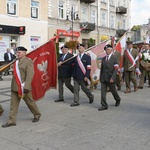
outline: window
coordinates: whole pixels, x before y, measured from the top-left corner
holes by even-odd
[[[14,15],[18,15],[16,14],[17,6],[17,0],[7,0],[7,14]]]
[[[87,8],[83,7],[82,6],[81,15],[82,13],[81,21],[85,22],[88,21],[88,17]]]
[[[106,25],[106,14],[104,13],[102,13],[102,26],[105,27]]]
[[[91,10],[91,23],[95,23],[96,21],[96,14],[95,10]]]
[[[76,18],[76,14],[75,11],[76,13],[76,5],[72,4],[71,7],[71,11],[73,8],[73,13],[75,13],[75,14],[75,15],[71,15],[74,17],[72,18],[71,19],[71,20],[75,20]]]
[[[114,16],[111,16],[110,19],[110,28],[114,28]]]
[[[110,0],[110,5],[114,5],[114,4],[113,0]]]
[[[64,19],[64,3],[61,1],[59,1],[59,7],[58,5],[59,13],[59,17],[60,19]]]
[[[126,20],[123,20],[123,29],[126,29]]]
[[[38,16],[39,12],[39,2],[35,1],[31,1],[31,18],[36,18],[37,19],[39,15]]]

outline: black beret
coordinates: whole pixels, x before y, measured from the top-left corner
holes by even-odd
[[[77,50],[80,46],[85,47],[85,45],[83,44],[78,44],[77,46]]]
[[[108,44],[104,47],[104,51],[105,50],[108,48],[112,48],[113,47],[109,44]]]
[[[16,51],[27,51],[27,49],[25,48],[26,47],[20,46],[16,48]]]
[[[61,47],[61,49],[66,48],[68,49],[68,47],[69,46],[65,45]]]
[[[132,41],[128,41],[126,42],[128,45],[134,43]]]

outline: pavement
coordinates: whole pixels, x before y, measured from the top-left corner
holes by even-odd
[[[88,99],[84,93],[80,90],[80,106],[71,108],[70,105],[73,101],[73,94],[69,90],[65,88],[65,102],[55,103],[54,100],[58,98],[58,94],[57,90],[52,89],[48,91],[43,99],[36,102],[40,110],[42,115],[40,121],[36,123],[32,123],[33,116],[22,99],[18,110],[17,121],[17,125],[12,127],[6,128],[2,128],[1,125],[7,122],[8,117],[9,113],[10,103],[10,84],[12,76],[3,76],[4,81],[0,81],[0,102],[4,109],[4,114],[0,118],[0,150],[150,150],[150,90],[146,82],[144,88],[145,89],[141,89],[136,92],[133,92],[133,86],[131,83],[132,91],[130,94],[124,94],[125,89],[125,85],[123,83],[121,91],[118,92],[122,100],[119,107],[114,106],[115,102],[110,92],[107,95],[107,101],[109,106],[108,110],[102,111],[97,111],[100,106],[100,83],[97,89],[93,91],[94,97],[95,95],[95,100],[93,104],[88,104]]]

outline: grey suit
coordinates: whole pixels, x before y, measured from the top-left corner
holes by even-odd
[[[115,65],[118,64],[117,59],[114,55],[111,55],[111,56],[108,62],[106,62],[106,57],[103,58],[102,61],[100,76],[101,88],[101,103],[102,107],[108,108],[108,103],[107,105],[106,98],[107,88],[109,87],[110,90],[113,96],[116,101],[117,102],[121,100],[120,96],[118,94],[115,86],[115,81],[118,68],[117,70],[115,67]],[[110,79],[112,79],[114,82],[112,83],[110,83]]]

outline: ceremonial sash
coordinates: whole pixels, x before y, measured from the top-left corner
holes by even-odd
[[[20,72],[18,65],[19,61],[17,60],[14,64],[14,70],[13,74],[14,72],[14,77],[18,86],[18,96],[22,98],[23,98],[23,94],[24,94],[23,90],[24,84],[22,84]]]
[[[133,65],[129,67],[131,68],[136,65],[136,62],[139,58],[139,56],[138,56],[134,59],[132,55],[131,54],[128,49],[125,51],[128,58],[132,64]]]
[[[79,65],[79,66],[81,69],[81,70],[85,76],[86,70],[78,54],[77,58],[77,61]]]

